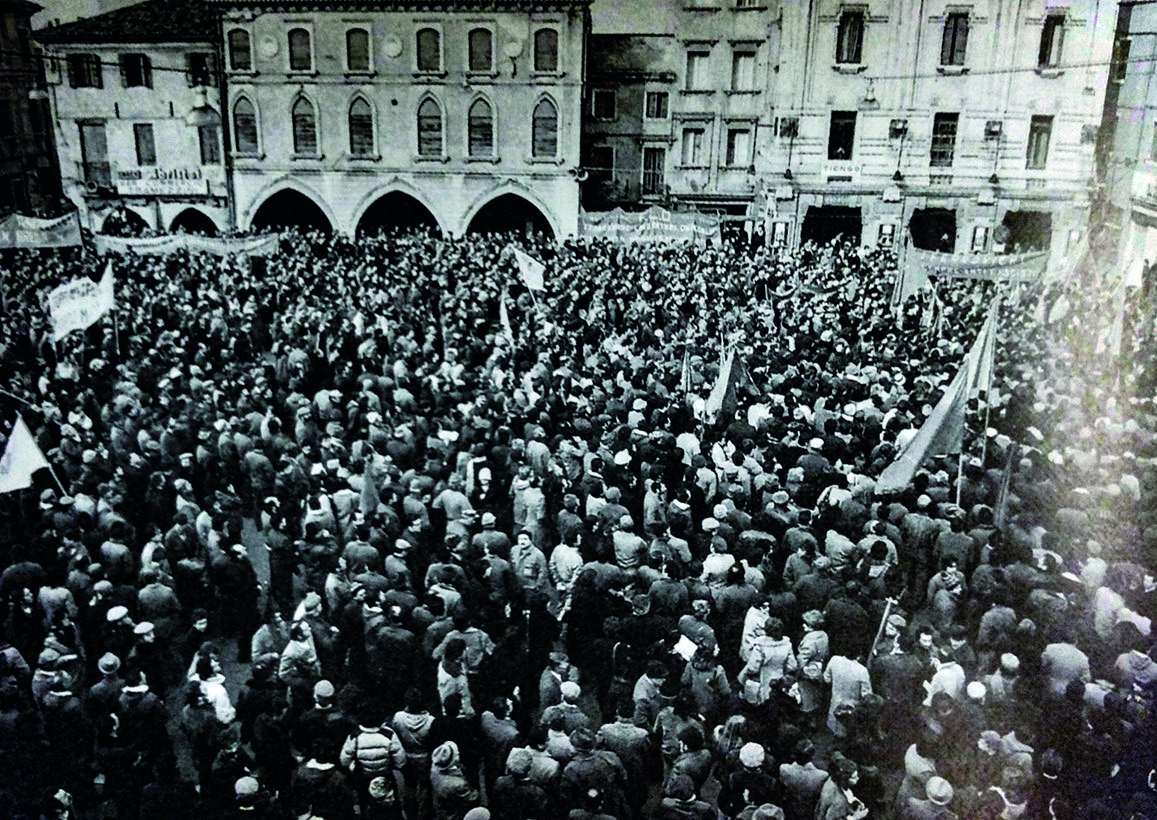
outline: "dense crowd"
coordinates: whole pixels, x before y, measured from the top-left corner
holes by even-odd
[[[614,818],[787,818],[791,820],[1157,817],[1155,592],[1157,452],[1149,295],[1130,293],[1121,353],[1112,351],[1112,314],[1093,288],[945,280],[893,311],[894,256],[838,243],[795,251],[690,245],[616,246],[587,241],[516,240],[547,267],[544,292],[526,290],[505,236],[438,239],[421,233],[361,240],[288,232],[275,258],[114,257],[118,310],[88,330],[54,342],[45,309],[48,290],[85,272],[97,279],[106,261],[74,251],[14,251],[4,260],[3,425],[22,415],[57,474],[0,500],[3,624],[0,643],[0,811],[9,816],[153,818]],[[924,421],[959,367],[994,301],[1000,304],[995,378],[967,406],[964,452],[929,460],[901,493],[877,494],[875,480]],[[737,365],[721,401],[706,402],[730,349]]]

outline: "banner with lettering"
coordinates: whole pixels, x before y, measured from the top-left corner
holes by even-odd
[[[17,214],[12,214],[0,221],[0,248],[72,247],[81,245],[81,235],[78,211],[54,219],[45,219]]]
[[[718,241],[720,237],[720,220],[716,216],[694,212],[672,212],[656,206],[640,213],[628,213],[619,208],[606,212],[592,213],[580,210],[579,225],[580,235],[590,238],[599,238],[621,243],[651,242]]]
[[[125,254],[132,253],[139,255],[163,255],[183,250],[193,253],[206,253],[219,256],[234,255],[267,256],[275,254],[280,246],[280,238],[277,234],[249,237],[208,237],[180,234],[155,237],[127,238],[98,235],[95,239],[97,251],[103,254],[112,252]]]
[[[1043,277],[1048,260],[1048,252],[990,255],[948,254],[914,248],[908,248],[905,263],[917,277],[936,277],[965,278],[996,281],[1038,281]]]
[[[114,308],[115,298],[111,259],[107,264],[101,280],[95,282],[85,277],[54,289],[49,295],[49,310],[55,338],[57,342],[72,331],[86,329]]]

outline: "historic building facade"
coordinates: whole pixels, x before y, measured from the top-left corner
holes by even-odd
[[[559,235],[575,234],[577,227],[581,100],[587,8],[585,0],[560,0],[529,5],[510,2],[332,3],[325,0],[274,3],[218,0],[225,62],[234,220],[240,229],[270,225],[307,210],[312,221],[348,233],[391,225],[424,223],[455,235],[470,229],[529,227]]]
[[[1157,6],[1144,2],[1126,2],[1120,4],[1115,70],[1110,79],[1103,129],[1108,149],[1103,169],[1106,195],[1104,205],[1105,246],[1111,249],[1118,240],[1117,266],[1127,274],[1131,283],[1141,283],[1143,264],[1157,262],[1157,105],[1157,86],[1154,82],[1157,64],[1153,58],[1157,44]]]
[[[1053,269],[1072,263],[1087,223],[1096,136],[1113,47],[1114,15],[1092,0],[1070,2],[993,0],[959,3],[948,0],[872,0],[866,3],[820,0],[812,5],[784,5],[783,42],[775,94],[777,106],[764,173],[769,195],[768,234],[773,240],[826,239],[837,232],[856,233],[869,245],[903,242],[931,250],[960,253],[1048,249]]]
[[[779,52],[779,4],[750,0],[693,0],[656,3],[645,20],[626,4],[619,4],[623,13],[607,15],[606,25],[617,31],[593,33],[587,89],[584,202],[588,208],[617,204],[655,204],[716,214],[727,220],[747,220],[758,191],[759,154],[773,115],[774,72]],[[636,25],[644,31],[624,31]]]
[[[197,0],[148,0],[139,4],[36,33],[49,59],[49,87],[54,99],[56,138],[64,195],[80,209],[82,224],[96,232],[187,230],[214,233],[231,227],[223,152],[215,48],[218,27],[213,11]]]
[[[1083,239],[1094,167],[1094,146],[1112,60],[1115,14],[1095,2],[902,0],[821,0],[803,5],[754,0],[671,0],[633,18],[620,0],[602,0],[593,10],[592,53],[626,44],[630,62],[601,61],[592,68],[588,115],[601,108],[597,89],[617,81],[635,110],[616,109],[617,129],[594,118],[586,124],[586,164],[590,179],[604,180],[613,153],[615,181],[639,179],[638,196],[626,195],[637,206],[658,198],[655,186],[643,187],[643,153],[656,137],[651,105],[663,83],[668,102],[663,192],[672,206],[740,212],[743,203],[771,243],[793,246],[804,240],[852,234],[868,245],[911,242],[926,249],[960,253],[1048,249],[1052,266],[1064,266]],[[605,186],[623,202],[624,187]],[[638,144],[638,158],[620,146]]]

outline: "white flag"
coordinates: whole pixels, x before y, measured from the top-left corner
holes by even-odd
[[[527,254],[515,248],[514,253],[519,266],[520,273],[527,287],[531,290],[544,291],[544,280],[545,268],[543,264]]]
[[[84,330],[112,310],[115,304],[114,284],[112,272],[112,263],[110,259],[100,281],[96,282],[83,278],[58,287],[49,294],[49,305],[55,340],[59,340],[74,330]]]
[[[19,415],[0,461],[0,493],[5,493],[30,487],[32,483],[32,475],[38,470],[49,466],[23,419]]]

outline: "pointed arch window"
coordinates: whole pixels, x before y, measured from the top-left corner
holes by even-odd
[[[417,118],[418,140],[418,155],[424,157],[439,157],[443,155],[443,140],[441,111],[437,102],[431,98],[427,98],[419,106]]]
[[[242,97],[234,104],[233,115],[233,128],[236,151],[240,154],[259,154],[257,117],[254,105],[248,98]]]
[[[553,103],[548,99],[543,98],[536,106],[533,113],[532,130],[532,157],[551,159],[557,157],[558,145],[558,122],[557,111]]]
[[[295,102],[292,109],[293,140],[294,154],[301,156],[316,156],[318,152],[317,127],[314,105],[303,96]]]
[[[351,104],[348,117],[350,153],[355,156],[371,156],[374,151],[374,136],[373,113],[370,105],[364,98],[358,97]]]
[[[470,107],[468,114],[468,123],[469,139],[468,152],[470,157],[492,157],[494,152],[494,129],[492,109],[488,102],[482,99],[478,99]]]

